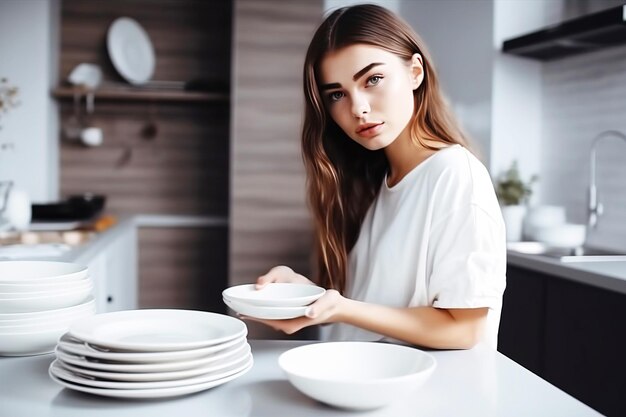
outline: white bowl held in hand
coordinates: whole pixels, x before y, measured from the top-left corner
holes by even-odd
[[[325,294],[325,289],[314,285],[307,284],[285,283],[270,283],[261,289],[257,290],[254,284],[241,285],[228,288],[222,293],[224,299],[241,303],[260,306],[285,307],[300,307],[310,304]]]
[[[287,375],[290,382],[303,393],[319,401],[341,408],[364,410],[378,408],[389,404],[416,391],[429,377],[437,366],[433,356],[415,348],[392,344],[372,342],[332,342],[307,345],[288,350],[279,357],[279,366]]]

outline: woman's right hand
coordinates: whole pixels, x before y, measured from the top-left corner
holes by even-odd
[[[302,275],[298,274],[288,267],[281,265],[273,268],[267,273],[257,278],[256,285],[256,289],[260,289],[270,283],[294,283],[315,285],[312,281]]]

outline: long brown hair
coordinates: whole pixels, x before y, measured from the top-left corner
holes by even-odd
[[[430,56],[419,37],[408,24],[386,9],[375,5],[358,5],[338,9],[327,17],[314,34],[306,55],[304,66],[305,115],[302,133],[302,153],[307,172],[307,193],[315,224],[317,282],[326,288],[333,288],[343,293],[346,288],[346,279],[348,254],[356,242],[362,222],[369,207],[375,198],[389,167],[383,150],[370,151],[350,139],[332,119],[325,107],[318,88],[319,65],[326,54],[354,44],[365,44],[374,46],[390,52],[407,61],[416,53],[422,54],[424,70],[424,80],[418,89],[414,91],[414,114],[410,123],[411,138],[423,147],[435,150],[423,140],[432,140],[450,144],[459,143],[467,147],[467,141],[448,110],[441,92]]]

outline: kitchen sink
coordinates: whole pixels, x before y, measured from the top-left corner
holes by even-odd
[[[621,252],[585,246],[574,248],[562,248],[552,247],[539,242],[508,242],[507,249],[514,252],[531,255],[536,255],[559,260],[564,263],[585,262],[622,261],[626,261],[626,252]]]

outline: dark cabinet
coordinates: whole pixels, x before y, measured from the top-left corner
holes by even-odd
[[[566,392],[607,416],[626,416],[626,404],[622,397],[626,392],[626,295],[571,281],[566,279],[521,268],[509,266],[507,273],[507,288],[505,292],[499,336],[499,351]]]
[[[545,277],[527,270],[509,266],[507,270],[507,286],[504,294],[501,321],[499,332],[498,350],[505,355],[513,359],[518,363],[538,375],[543,374],[543,352],[545,329]]]

